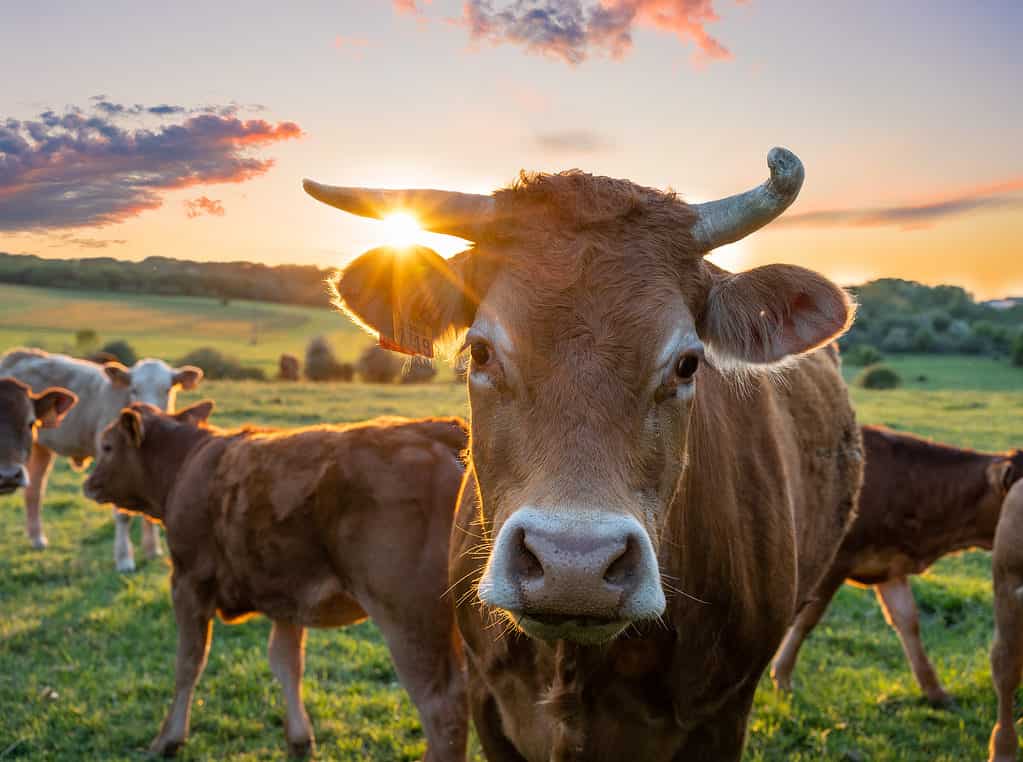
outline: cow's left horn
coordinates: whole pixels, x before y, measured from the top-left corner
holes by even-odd
[[[491,196],[430,189],[379,189],[329,186],[306,179],[302,183],[306,192],[321,202],[356,215],[377,219],[381,219],[391,213],[404,209],[415,213],[424,229],[434,232],[458,236],[470,240],[476,240],[483,227],[492,220],[494,212],[494,200]]]
[[[692,230],[695,241],[707,251],[739,240],[769,223],[781,214],[796,199],[804,179],[804,167],[799,158],[787,149],[776,147],[769,152],[767,159],[771,175],[769,179],[759,186],[747,192],[710,202],[692,205],[699,217]]]

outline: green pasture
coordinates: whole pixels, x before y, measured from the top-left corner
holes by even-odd
[[[175,629],[168,594],[168,566],[162,561],[142,563],[136,575],[116,575],[112,561],[113,524],[108,513],[80,496],[81,477],[61,461],[54,472],[44,513],[50,549],[33,552],[24,537],[21,497],[0,498],[0,760],[141,760],[168,706],[173,684]],[[931,710],[920,698],[894,632],[886,626],[870,592],[846,587],[804,648],[791,697],[777,696],[765,677],[750,725],[747,760],[924,760],[984,759],[995,706],[987,659],[992,626],[988,555],[975,552],[944,560],[914,582],[925,643],[943,681],[959,702],[956,711]],[[330,311],[239,302],[224,306],[213,300],[93,295],[0,286],[0,347],[42,339],[51,350],[73,343],[73,331],[91,327],[104,339],[127,338],[141,353],[173,357],[205,343],[272,370],[281,351],[299,354],[311,335],[329,333],[342,357],[355,357],[366,339]],[[372,623],[341,630],[313,631],[309,637],[305,692],[323,760],[416,760],[423,751],[423,738],[413,708],[397,682],[386,649]],[[994,449],[1023,446],[1023,371],[995,361],[953,357],[911,357],[890,362],[907,382],[896,391],[852,391],[861,420],[918,432],[963,445]],[[181,755],[186,760],[284,760],[282,699],[264,658],[268,622],[258,619],[236,626],[216,625],[209,665],[196,693],[191,738]],[[458,384],[442,381],[423,386],[314,385],[248,382],[209,382],[179,401],[183,405],[206,396],[217,400],[216,422],[294,426],[323,421],[352,421],[380,414],[465,414],[465,393]],[[254,344],[251,325],[261,325]]]

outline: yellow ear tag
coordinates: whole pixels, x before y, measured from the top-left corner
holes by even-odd
[[[403,303],[402,295],[412,291],[398,286],[393,292],[392,301],[392,319],[389,333],[381,330],[379,338],[379,345],[388,350],[411,355],[419,355],[429,358],[434,358],[434,336],[429,324],[423,315],[415,314],[409,305]],[[425,264],[418,262],[414,263],[407,258],[401,262],[399,278],[406,283],[419,282],[425,271]]]

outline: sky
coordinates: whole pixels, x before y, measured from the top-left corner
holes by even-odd
[[[302,193],[301,178],[342,185],[442,188],[484,193],[513,181],[520,169],[552,171],[574,168],[674,190],[693,203],[746,190],[767,178],[766,151],[781,144],[801,156],[807,178],[798,201],[776,222],[712,258],[735,271],[773,262],[801,263],[848,285],[883,276],[962,285],[981,299],[1023,294],[1023,44],[1023,2],[926,0],[837,2],[766,0],[334,0],[327,2],[179,2],[160,5],[96,0],[90,3],[9,3],[0,15],[0,251],[55,257],[177,258],[339,266],[387,238],[386,226],[325,207]],[[447,256],[463,247],[458,239],[424,234],[421,240]]]

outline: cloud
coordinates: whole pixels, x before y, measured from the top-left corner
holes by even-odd
[[[57,234],[55,233],[50,236],[57,240],[48,247],[53,248],[67,246],[75,246],[80,248],[99,249],[115,246],[123,245],[127,243],[127,239],[99,239],[74,235],[69,233]]]
[[[817,210],[781,217],[774,225],[818,227],[880,227],[895,226],[907,230],[924,229],[945,218],[961,215],[974,211],[1004,208],[1023,208],[1023,198],[1017,194],[1023,190],[1023,177],[1021,177],[923,202],[883,207]]]
[[[633,28],[643,26],[676,35],[680,40],[695,42],[704,59],[731,59],[731,52],[705,30],[705,24],[719,20],[711,0],[516,0],[499,4],[503,7],[497,10],[495,0],[466,0],[463,19],[473,40],[495,44],[510,43],[524,47],[527,51],[553,57],[571,64],[580,64],[595,52],[617,60],[626,56],[633,47]]]
[[[416,0],[392,0],[394,10],[399,13],[411,15],[420,15],[421,11],[417,6]]]
[[[273,166],[273,160],[253,154],[275,143],[303,135],[297,123],[237,118],[238,104],[187,109],[175,106],[127,106],[96,97],[88,111],[73,106],[63,112],[45,111],[32,120],[0,119],[0,231],[41,230],[103,225],[120,222],[162,205],[164,192],[198,185],[245,182],[263,174]],[[161,119],[152,126],[139,126],[139,120],[146,121],[145,113]],[[136,122],[130,127],[122,123],[127,116]],[[178,117],[168,123],[167,115]]]
[[[186,210],[186,216],[191,219],[204,215],[215,216],[221,217],[225,215],[225,210],[221,201],[209,198],[205,196],[200,197],[192,200],[187,200],[183,202]]]
[[[581,129],[538,134],[535,139],[536,145],[543,150],[558,153],[594,154],[607,152],[614,149],[614,142],[593,131]]]

